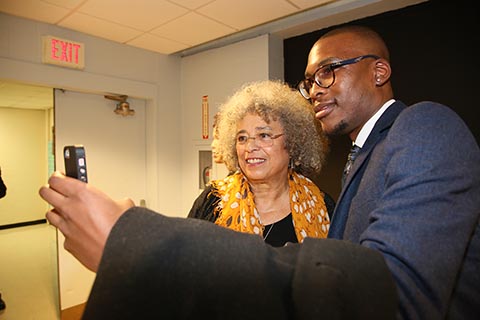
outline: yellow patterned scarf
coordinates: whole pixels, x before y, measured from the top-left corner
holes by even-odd
[[[211,181],[213,193],[221,199],[215,210],[215,212],[218,217],[214,223],[241,232],[263,235],[264,227],[261,223],[254,201],[254,196],[244,175],[240,172],[238,172],[220,180]],[[299,244],[307,237],[322,238],[326,238],[330,223],[322,192],[318,188],[310,179],[291,170],[289,172],[289,185],[290,207],[295,231]]]

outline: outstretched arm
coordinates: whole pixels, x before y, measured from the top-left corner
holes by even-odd
[[[47,213],[47,219],[65,235],[65,246],[78,260],[97,274],[84,314],[84,319],[181,318],[252,319],[270,318],[281,319],[315,319],[324,317],[339,319],[393,319],[397,308],[396,291],[392,278],[382,256],[376,251],[348,242],[329,239],[306,239],[304,243],[275,248],[268,245],[257,235],[241,233],[198,219],[170,218],[144,208],[134,207],[131,201],[114,201],[92,186],[56,173],[49,180],[49,187],[40,188],[40,195],[55,207]]]

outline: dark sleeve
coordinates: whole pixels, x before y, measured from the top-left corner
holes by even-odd
[[[329,194],[322,191],[324,195],[324,200],[330,220],[332,219],[332,217],[335,207],[336,204],[335,201]]]
[[[194,218],[206,220],[212,222],[216,221],[216,217],[214,211],[214,210],[220,200],[220,198],[212,194],[212,188],[209,184],[202,192],[197,198],[194,202],[190,211],[187,217],[190,218]]]
[[[0,198],[3,198],[6,194],[7,188],[1,176],[0,177]]]
[[[329,239],[308,239],[302,244],[294,244],[279,248],[266,245],[260,236],[233,231],[199,219],[170,218],[143,208],[136,207],[128,210],[117,222],[110,233],[102,258],[82,319],[188,319],[197,318],[232,319],[393,319],[397,305],[395,287],[381,255],[377,252],[352,243]]]

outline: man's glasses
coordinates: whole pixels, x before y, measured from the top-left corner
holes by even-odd
[[[345,65],[354,64],[366,58],[371,58],[378,59],[381,57],[374,55],[368,54],[349,59],[344,60],[332,63],[321,66],[315,71],[313,78],[308,78],[301,81],[297,86],[297,88],[305,99],[310,100],[310,93],[314,83],[320,87],[324,88],[328,88],[334,84],[335,80],[335,74],[334,70]]]
[[[238,134],[236,138],[236,144],[239,145],[247,145],[247,144],[250,139],[254,140],[254,141],[258,147],[269,147],[273,145],[273,140],[278,138],[284,135],[284,133],[279,134],[275,135],[272,134],[267,132],[261,132],[256,134],[254,135],[256,136],[251,137],[246,134]]]

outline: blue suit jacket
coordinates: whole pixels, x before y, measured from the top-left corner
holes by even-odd
[[[387,109],[378,121],[356,159],[337,202],[329,233],[329,238],[344,239],[377,250],[382,253],[396,282],[400,300],[400,314],[403,319],[480,319],[480,239],[479,224],[480,202],[480,150],[473,136],[462,120],[450,108],[431,102],[422,102],[409,107],[397,101]]]

